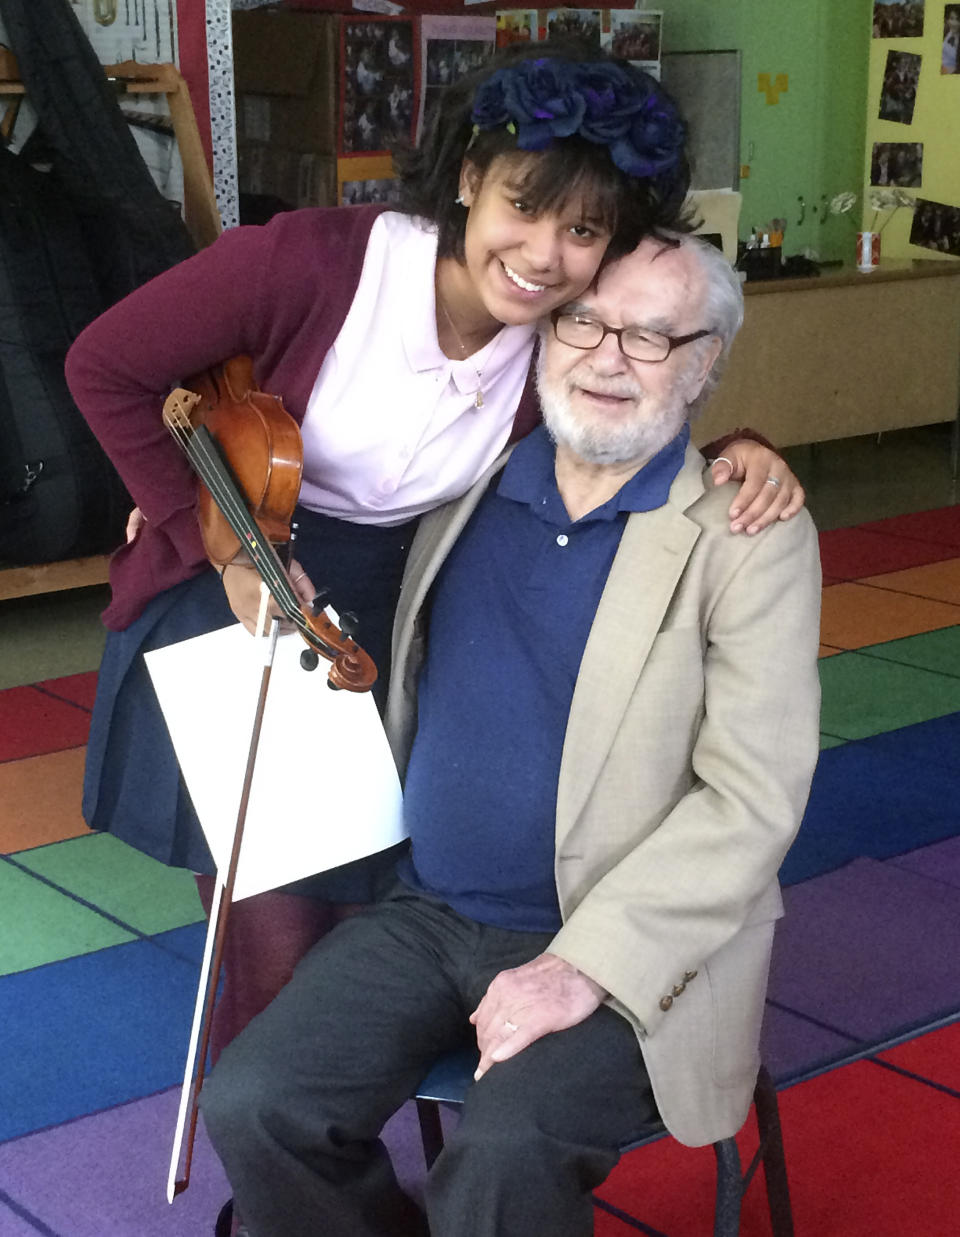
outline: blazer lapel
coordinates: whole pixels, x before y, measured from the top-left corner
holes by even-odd
[[[631,514],[600,601],[582,659],[567,726],[558,786],[557,837],[562,838],[579,818],[619,728],[627,705],[701,529],[682,512],[704,492],[701,479],[702,457],[688,449],[687,458],[666,505],[651,511]]]

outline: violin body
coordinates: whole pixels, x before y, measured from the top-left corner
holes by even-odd
[[[187,382],[190,389],[202,397],[190,415],[194,426],[204,425],[216,441],[222,457],[246,499],[249,513],[267,539],[276,545],[289,541],[291,517],[299,494],[302,476],[302,443],[298,426],[285,410],[281,398],[261,392],[254,383],[251,358],[240,356]],[[198,487],[197,517],[209,561],[222,567],[234,559],[242,546],[207,487]]]
[[[254,383],[250,358],[239,356],[190,381],[190,389],[176,388],[166,399],[162,415],[168,428],[199,477],[197,509],[202,538],[210,561],[220,566],[232,562],[242,549],[286,618],[294,625],[313,652],[331,662],[328,685],[353,691],[367,691],[377,679],[377,669],[369,655],[325,614],[322,605],[303,607],[273,546],[290,542],[290,523],[299,494],[302,472],[302,443],[298,427],[278,397],[261,392]]]

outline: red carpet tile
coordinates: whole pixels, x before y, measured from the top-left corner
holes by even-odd
[[[0,762],[41,755],[84,745],[87,740],[90,718],[89,711],[63,699],[57,699],[46,692],[31,686],[10,689],[0,692]]]
[[[960,504],[936,509],[893,517],[860,525],[860,529],[930,542],[945,546],[960,547]]]
[[[77,674],[46,680],[36,685],[54,695],[92,711],[97,685],[97,671],[90,671]]]
[[[960,1093],[960,1021],[949,1026],[909,1041],[879,1055],[881,1059],[936,1083]],[[957,1150],[958,1167],[956,1171],[960,1171],[960,1146]]]
[[[828,530],[820,533],[821,565],[825,578],[854,579],[919,566],[958,555],[956,546],[935,544],[868,531],[861,527]]]
[[[779,1098],[796,1232],[803,1237],[948,1237],[957,1232],[960,1213],[960,1100],[864,1060],[827,1073],[782,1092]],[[712,1149],[687,1149],[669,1139],[626,1155],[600,1193],[609,1202],[670,1237],[708,1237],[712,1232],[714,1164]],[[740,1237],[770,1237],[762,1175],[757,1175],[744,1202]],[[945,1067],[950,1048],[937,1031],[909,1045],[916,1072]],[[621,1221],[597,1213],[597,1237],[623,1237],[631,1230]],[[753,1147],[756,1135],[748,1128],[737,1141]]]

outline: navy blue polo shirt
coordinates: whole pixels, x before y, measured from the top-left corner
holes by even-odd
[[[515,930],[555,931],[561,923],[554,877],[556,792],[567,720],[584,647],[629,513],[661,507],[682,463],[689,434],[686,427],[601,507],[571,523],[555,483],[553,444],[542,426],[516,446],[497,484],[492,483],[446,561],[434,586],[425,666],[419,683],[419,723],[405,784],[405,814],[413,849],[398,872],[408,885],[440,898],[475,921]]]

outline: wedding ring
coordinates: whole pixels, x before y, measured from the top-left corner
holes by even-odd
[[[715,458],[712,462],[714,464],[718,462],[725,462],[733,469],[734,467],[733,462],[727,457],[721,455]]]
[[[504,1020],[503,1026],[512,1034],[518,1031],[519,1029],[518,1025],[513,1022],[509,1020]]]
[[[768,476],[765,483],[772,485],[777,488],[781,485],[781,481],[773,476]]]

